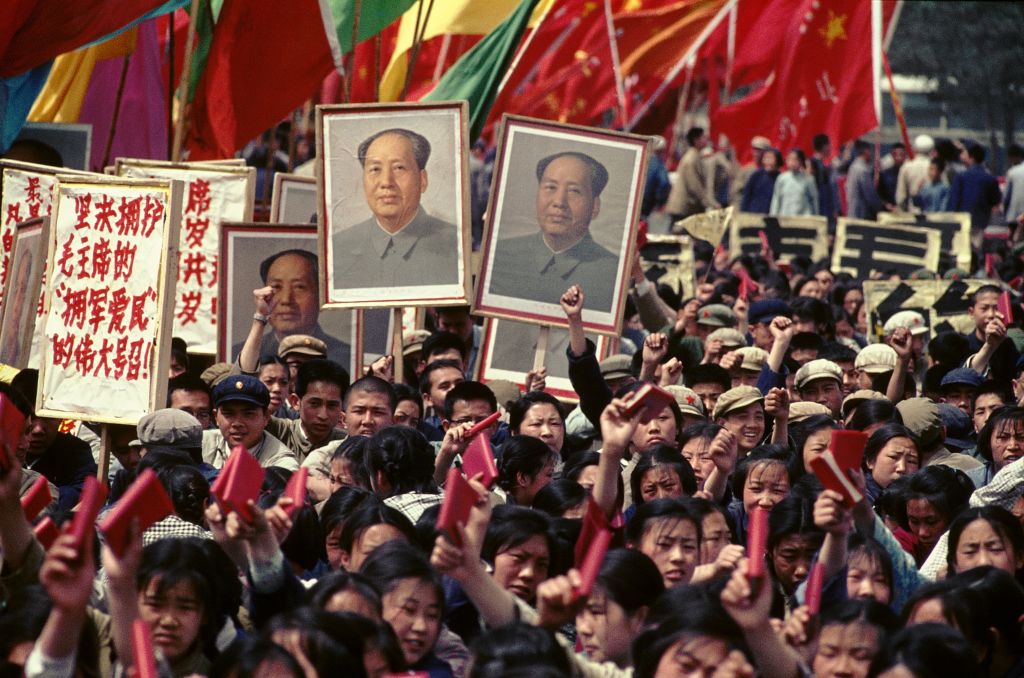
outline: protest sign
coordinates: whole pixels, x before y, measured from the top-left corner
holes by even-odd
[[[971,270],[971,245],[970,241],[971,223],[970,214],[965,212],[949,212],[918,214],[881,212],[878,217],[879,223],[911,224],[917,227],[936,230],[941,234],[940,255],[940,264],[943,269],[958,268],[965,270]]]
[[[647,235],[647,241],[640,250],[641,265],[647,278],[656,285],[667,284],[683,299],[691,298],[695,295],[694,262],[692,239],[684,235]]]
[[[174,317],[174,336],[184,339],[193,354],[216,354],[217,324],[221,223],[228,221],[251,221],[254,201],[255,169],[230,165],[174,163],[119,158],[116,162],[117,175],[131,178],[181,180],[186,186],[182,206],[179,256]]]
[[[776,259],[782,261],[790,261],[795,257],[809,257],[813,262],[828,257],[828,229],[827,218],[822,216],[781,216],[746,213],[738,213],[731,221],[729,238],[730,256],[735,257],[745,254],[761,255],[763,246],[762,239],[759,233],[763,232]]]
[[[269,220],[270,223],[316,223],[317,209],[317,187],[315,178],[277,172],[274,177]]]
[[[0,327],[0,363],[20,369],[27,367],[34,342],[37,320],[42,314],[42,297],[41,292],[49,235],[49,217],[39,217],[17,224],[11,256],[11,274],[2,288],[7,302],[3,306]]]
[[[846,272],[860,279],[868,279],[876,275],[896,275],[907,277],[916,270],[923,268],[934,271],[938,268],[941,236],[937,230],[894,224],[880,224],[874,221],[840,218],[838,222],[831,269],[833,273]]]
[[[716,248],[721,242],[725,234],[729,232],[733,223],[735,211],[733,206],[690,216],[682,220],[674,223],[672,227],[673,233],[684,232],[695,238],[707,241]]]
[[[14,242],[16,225],[35,218],[49,216],[51,207],[51,190],[56,172],[79,175],[88,175],[88,173],[49,166],[10,160],[0,160],[0,246],[0,287],[4,287],[6,283],[10,258]],[[0,297],[0,309],[4,298]]]
[[[496,380],[508,380],[523,388],[527,373],[533,369],[536,350],[541,332],[547,328],[511,320],[487,318],[485,322],[476,369],[478,382],[486,383]],[[570,383],[566,350],[570,344],[568,330],[551,326],[543,362],[547,370],[545,391],[561,399],[576,402],[578,398]],[[612,340],[604,335],[588,335],[589,339],[595,343],[597,360],[608,356]]]
[[[140,417],[165,405],[182,191],[182,183],[157,180],[130,180],[99,176],[86,178],[60,175],[54,186],[54,199],[48,255],[47,308],[36,408],[37,415],[112,423],[135,424]]]
[[[966,280],[931,280],[867,281],[863,282],[864,302],[868,316],[869,338],[875,341],[881,340],[883,324],[897,311],[912,310],[922,313],[933,337],[936,333],[951,331],[963,331],[975,325],[967,314],[969,296],[983,284],[993,284],[990,280],[970,279]]]

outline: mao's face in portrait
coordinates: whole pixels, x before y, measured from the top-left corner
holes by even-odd
[[[577,157],[563,156],[550,162],[543,172],[538,189],[536,206],[538,222],[549,246],[556,250],[564,249],[573,245],[584,237],[592,220],[597,217],[600,209],[600,198],[594,196],[591,168]]]
[[[428,187],[427,171],[418,169],[411,141],[400,134],[386,134],[373,141],[367,149],[363,172],[363,184],[368,205],[379,222],[388,230],[395,232],[410,222],[417,212],[422,194]]]
[[[267,284],[272,288],[274,295],[270,324],[279,335],[284,336],[295,334],[311,334],[316,325],[319,311],[319,297],[317,285],[311,265],[305,257],[293,254],[287,254],[277,258],[270,267],[267,274]]]

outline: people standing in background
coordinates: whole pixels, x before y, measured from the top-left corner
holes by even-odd
[[[806,172],[806,154],[800,149],[792,149],[788,154],[786,160],[786,171],[779,176],[775,183],[769,214],[776,215],[813,215],[818,214],[818,191],[814,179]]]
[[[702,156],[703,149],[708,146],[709,141],[703,129],[695,126],[687,132],[686,137],[689,147],[681,159],[677,171],[677,178],[670,193],[667,205],[667,210],[674,221],[715,208],[721,207],[708,192],[708,179],[707,172]]]
[[[768,214],[770,210],[775,184],[779,176],[782,163],[782,156],[778,149],[771,148],[764,151],[761,155],[761,167],[750,175],[743,189],[740,210],[744,212]]]
[[[830,160],[832,153],[832,147],[829,137],[825,134],[818,134],[812,139],[813,153],[811,160],[812,172],[818,192],[818,214],[825,216],[829,219],[830,228],[833,225],[839,211],[840,204],[836,182]]]
[[[895,205],[897,202],[896,193],[899,173],[907,158],[906,146],[898,141],[890,147],[890,156],[893,164],[880,172],[877,186],[878,190],[879,196],[885,203]]]
[[[1010,166],[1007,172],[1006,177],[1004,203],[1004,215],[1008,224],[1018,223],[1024,216],[1024,148],[1016,144],[1012,144],[1007,151],[1007,155]]]
[[[929,166],[935,150],[935,141],[928,135],[923,134],[916,136],[913,142],[914,158],[905,162],[899,170],[895,198],[895,203],[901,211],[910,211],[914,204],[914,200],[926,184],[930,184]]]
[[[940,158],[933,158],[928,165],[926,181],[913,199],[913,206],[920,208],[922,212],[929,213],[947,211],[949,196],[949,185],[944,181],[945,162]]]
[[[986,151],[979,143],[967,147],[960,157],[967,164],[967,168],[953,179],[950,190],[949,209],[955,212],[967,212],[971,213],[972,237],[976,247],[980,247],[983,230],[989,225],[992,209],[1000,203],[1001,192],[997,181],[984,166]]]
[[[874,220],[879,212],[888,208],[880,198],[876,189],[873,177],[874,169],[871,162],[873,154],[872,146],[866,142],[859,140],[855,142],[855,157],[849,168],[846,184],[847,214],[852,218]]]
[[[663,136],[655,135],[648,165],[643,199],[641,209],[641,217],[646,218],[653,212],[664,206],[671,190],[671,185],[667,169],[662,159],[662,155],[666,147],[666,142]]]
[[[735,177],[730,192],[730,204],[737,205],[742,202],[744,192],[751,176],[763,167],[763,155],[772,148],[768,138],[761,136],[755,136],[751,141],[751,149],[752,161],[737,168],[735,172]],[[781,167],[781,160],[775,167]]]

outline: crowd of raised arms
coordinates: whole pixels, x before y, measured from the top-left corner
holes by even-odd
[[[175,348],[166,406],[131,427],[77,425],[70,433],[33,411],[40,379],[34,369],[21,370],[0,392],[26,418],[21,438],[0,440],[0,676],[149,676],[152,657],[140,657],[139,622],[150,632],[158,675],[212,677],[366,675],[492,676],[935,677],[1024,677],[1024,362],[1018,350],[1024,339],[997,279],[973,288],[962,332],[932,332],[930,319],[911,309],[890,314],[872,344],[860,281],[799,258],[782,269],[770,254],[729,259],[721,252],[699,256],[695,298],[687,299],[634,273],[618,353],[602,358],[582,327],[587,291],[572,285],[559,300],[570,332],[565,359],[576,398],[571,404],[544,391],[554,365],[527,374],[526,384],[473,381],[481,331],[467,307],[429,309],[426,330],[407,334],[402,356],[382,358],[353,380],[314,337],[293,337],[254,362],[261,334],[252,333],[238,360],[195,375],[181,346]],[[102,444],[114,454],[100,525],[138,483],[156,476],[174,511],[151,525],[140,511],[117,540],[74,519],[86,506]],[[475,473],[468,516],[443,532],[436,529],[445,494],[475,433],[491,441],[498,471],[492,485]],[[239,506],[214,498],[210,488],[240,446],[265,472],[257,499]],[[848,431],[862,432],[862,461],[843,472],[853,497],[821,485],[818,463]],[[585,516],[608,522],[613,536],[590,587],[574,564]],[[634,407],[634,395],[651,382],[673,396],[656,407]],[[23,509],[22,497],[46,488],[43,512]],[[285,490],[294,473],[309,476],[298,498]]]

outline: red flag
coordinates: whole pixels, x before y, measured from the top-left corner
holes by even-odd
[[[805,0],[793,23],[787,29],[784,49],[773,79],[763,88],[736,103],[721,108],[712,121],[715,131],[726,134],[739,153],[749,153],[750,140],[757,135],[767,136],[777,148],[787,149],[795,147],[810,148],[813,135],[827,133],[836,147],[861,135],[878,126],[874,103],[871,18],[872,4],[853,0],[836,0],[825,7],[817,0]]]
[[[295,0],[288,2],[273,0],[226,0],[216,25],[206,69],[198,85],[192,109],[192,122],[189,146],[191,160],[229,157],[251,140],[273,125],[316,93],[325,76],[333,67],[332,55],[325,34],[324,23],[317,0]]]

